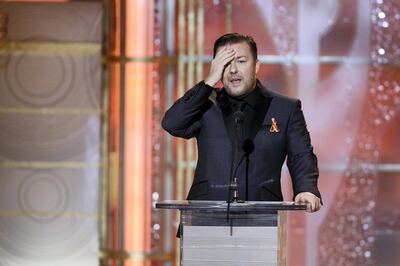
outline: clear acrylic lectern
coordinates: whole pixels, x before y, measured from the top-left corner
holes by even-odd
[[[180,237],[180,264],[184,266],[237,266],[241,265],[252,266],[286,265],[285,245],[286,239],[286,211],[293,210],[306,210],[308,205],[289,202],[265,202],[261,201],[238,203],[228,203],[221,201],[164,201],[156,203],[156,208],[165,209],[180,209],[180,228],[178,233]]]

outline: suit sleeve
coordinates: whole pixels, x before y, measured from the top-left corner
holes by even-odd
[[[303,113],[301,109],[301,102],[297,100],[290,116],[287,131],[287,152],[288,156],[287,160],[287,164],[292,180],[294,196],[301,192],[310,192],[312,193],[321,199],[321,196],[317,186],[317,182],[319,174],[317,158],[313,152],[313,148],[311,144],[310,135],[307,129]]]
[[[203,114],[212,103],[208,98],[215,88],[209,86],[202,81],[186,92],[185,95],[178,99],[166,112],[162,120],[162,127],[173,136],[180,137],[188,139],[197,136],[201,128],[201,119]]]

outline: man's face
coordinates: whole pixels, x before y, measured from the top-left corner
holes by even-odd
[[[242,43],[228,44],[225,46],[220,47],[218,50],[226,48],[225,47],[234,49],[235,53],[234,58],[231,62],[227,64],[223,73],[222,84],[223,82],[224,87],[228,94],[235,97],[244,95],[249,93],[254,90],[256,83],[256,75],[259,69],[259,61],[253,58],[249,45],[245,42],[240,42]]]

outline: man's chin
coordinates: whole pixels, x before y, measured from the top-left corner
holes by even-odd
[[[245,94],[245,90],[240,86],[241,87],[233,87],[225,88],[226,91],[228,95],[235,97],[237,97]]]

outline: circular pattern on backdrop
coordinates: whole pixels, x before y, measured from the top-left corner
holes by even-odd
[[[101,106],[102,76],[102,70],[101,59],[100,55],[89,55],[84,57],[83,68],[84,66],[84,80],[92,107],[97,108]],[[88,37],[89,41],[94,41],[101,40],[102,26],[102,14],[101,9],[96,15],[96,17],[91,26]]]
[[[27,170],[1,170],[2,177],[0,181],[0,210],[11,214],[0,219],[1,250],[9,257],[13,256],[22,260],[42,262],[48,262],[72,256],[93,245],[97,238],[97,220],[89,217],[77,217],[69,216],[67,212],[86,211],[91,211],[86,209],[82,210],[79,203],[89,201],[96,205],[97,198],[87,197],[85,192],[90,190],[95,184],[86,177],[71,180],[70,174],[61,175],[66,172],[58,172],[51,170],[28,171]],[[40,216],[39,212],[55,211],[57,215]],[[22,210],[23,216],[18,214]],[[16,210],[18,215],[13,215]]]
[[[39,212],[80,211],[92,211],[81,205],[97,205],[97,198],[88,197],[88,192],[98,185],[90,186],[85,183],[92,182],[85,174],[82,178],[75,178],[79,170],[43,170],[37,171],[22,169],[4,169],[0,170],[0,211],[22,211],[26,216],[8,216],[0,218],[1,252],[14,263],[14,258],[18,258],[18,265],[24,265],[23,260],[30,264],[47,265],[55,265],[57,260],[66,262],[70,258],[89,250],[96,250],[98,243],[97,220],[89,217],[71,217],[63,215],[42,216]],[[76,157],[93,157],[92,152],[98,144],[99,121],[98,117],[58,116],[31,116],[7,115],[0,118],[0,156],[8,159],[37,160],[45,160],[49,158],[53,161]],[[75,106],[82,103],[88,103],[80,83],[76,84],[77,74],[86,75],[80,68],[83,57],[66,53],[46,55],[18,53],[12,55],[6,69],[0,73],[4,82],[7,96],[13,98],[25,106],[40,107]],[[16,5],[11,3],[2,5],[3,10],[12,14],[10,24],[10,38],[14,40],[29,40],[63,42],[85,42],[90,31],[90,23],[96,15],[91,10],[93,3],[71,3],[59,5],[45,4],[36,4]],[[101,3],[96,7],[101,9]]]
[[[98,117],[88,116],[33,116],[10,115],[6,116],[0,116],[0,148],[0,154],[10,160],[35,161],[50,161],[79,160],[91,161],[98,159],[98,147],[100,143],[100,121]]]
[[[43,107],[85,106],[99,106],[100,93],[101,65],[98,57],[92,54],[86,55],[59,54],[42,56],[17,53],[13,55],[8,67],[0,73],[4,82],[4,89],[10,91],[6,96],[14,98],[8,101],[12,102],[17,101],[22,102],[24,106]],[[100,122],[98,116],[52,115],[39,116],[35,115],[7,115],[0,118],[0,153],[9,159],[20,160],[64,160],[68,158],[80,158],[89,154],[86,150],[95,151],[99,142],[98,138]],[[12,30],[12,38],[16,40],[29,40],[65,42],[101,42],[101,5],[73,3],[66,5],[24,5],[18,6],[4,5],[5,11],[13,14],[10,23]],[[85,70],[85,59],[91,60]],[[63,147],[63,153],[59,152],[59,147]]]
[[[8,89],[15,98],[27,106],[39,107],[44,107],[53,106],[60,102],[72,89],[75,78],[75,67],[71,55],[65,54],[61,55],[57,54],[51,56],[47,55],[35,55],[24,53],[20,55],[13,55],[8,63],[6,70],[5,81]],[[29,38],[30,41],[38,39],[43,41],[43,37]],[[53,42],[51,39],[46,41]]]
[[[90,103],[93,108],[99,108],[101,105],[102,83],[101,79],[102,75],[101,71],[102,69],[99,56],[95,55],[87,55],[83,60],[83,64],[84,80],[89,99]]]
[[[35,54],[29,54],[24,52],[12,55],[8,66],[2,74],[7,84],[6,85],[16,99],[26,105],[35,107],[38,106],[44,107],[51,106],[61,101],[69,92],[74,87],[76,66],[73,60],[77,56],[70,53],[49,54],[45,55]],[[90,21],[95,20],[97,15],[96,11],[90,11],[90,5],[77,3],[65,5],[31,4],[17,6],[9,4],[3,7],[4,11],[10,14],[10,38],[14,40],[23,41],[34,41],[60,43],[83,42],[87,41],[87,36],[92,31]],[[101,10],[101,6],[97,6],[97,8]],[[96,10],[96,6],[92,7]]]
[[[0,69],[2,69],[6,68],[10,60],[11,56],[11,54],[2,54],[4,55],[0,55]]]
[[[68,189],[62,178],[58,177],[56,173],[48,171],[49,172],[41,171],[35,173],[29,177],[25,177],[18,187],[18,197],[19,209],[25,213],[25,215],[35,221],[43,223],[44,222],[51,222],[59,217],[64,212],[67,210],[68,202]]]

